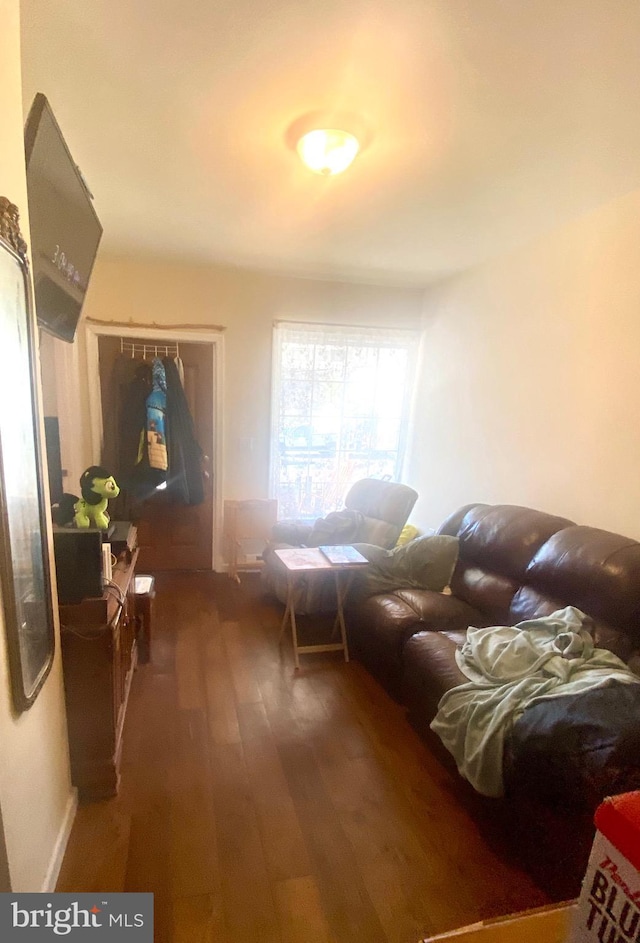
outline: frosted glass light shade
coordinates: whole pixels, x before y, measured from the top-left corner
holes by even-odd
[[[348,168],[356,156],[360,148],[359,140],[351,133],[335,129],[316,129],[305,134],[297,141],[297,151],[304,164],[313,172],[324,175],[332,175],[340,173]]]

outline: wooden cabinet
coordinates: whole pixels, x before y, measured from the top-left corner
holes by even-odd
[[[72,780],[82,799],[98,799],[115,795],[118,789],[123,727],[131,682],[137,659],[137,626],[134,590],[134,575],[138,552],[125,550],[113,570],[113,582],[117,585],[108,587],[102,597],[86,599],[78,605],[60,605],[61,641]]]

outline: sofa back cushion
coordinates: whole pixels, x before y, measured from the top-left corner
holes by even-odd
[[[609,650],[626,662],[634,673],[640,675],[640,659],[639,655],[640,643],[636,632],[630,632],[611,623],[600,619],[587,612],[595,620],[590,628],[596,647]],[[546,616],[573,603],[548,596],[532,586],[522,586],[513,598],[507,620],[508,624],[516,624],[523,621]]]
[[[594,634],[597,645],[613,651],[626,662],[630,661],[640,647],[640,543],[617,534],[590,527],[572,525],[553,535],[539,550],[529,564],[525,577],[526,585],[513,598],[510,615],[513,622],[543,614],[568,605],[575,606],[591,616],[595,623]]]
[[[466,563],[479,565],[488,570],[510,577],[520,583],[530,562],[539,549],[556,532],[571,525],[570,520],[523,507],[512,505],[493,505],[477,504],[471,506],[451,530],[447,525],[457,516],[448,519],[439,529],[438,533],[450,533],[460,539],[460,558]]]
[[[451,583],[451,590],[454,595],[480,611],[483,615],[481,626],[500,625],[506,624],[510,621],[508,616],[513,598],[519,588],[519,584],[514,580],[495,572],[489,571],[482,567],[459,562],[455,569]]]
[[[551,536],[572,523],[566,519],[520,506],[475,504],[461,509],[445,521],[437,532],[459,537],[459,561],[452,580],[452,590],[454,594],[486,615],[485,625],[511,623],[510,614],[511,604],[523,581],[531,560]]]
[[[396,539],[407,520],[418,496],[417,492],[408,486],[401,483],[375,479],[361,479],[351,487],[345,499],[345,507],[350,510],[355,510],[367,517],[386,522],[394,526],[397,530]]]
[[[592,616],[592,618],[614,624],[629,631],[640,628],[640,543],[626,537],[587,526],[570,526],[552,536],[532,559],[527,569],[525,581],[544,593],[557,599],[563,599]]]
[[[516,623],[544,616],[571,604],[594,619],[593,635],[597,646],[611,650],[640,675],[640,543],[627,537],[595,528],[577,525],[566,519],[519,506],[475,504],[460,508],[442,524],[437,533],[459,537],[459,558],[451,585],[454,595],[483,613],[483,625]]]

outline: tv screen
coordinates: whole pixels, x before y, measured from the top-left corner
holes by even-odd
[[[25,128],[25,143],[28,201],[36,313],[40,325],[54,336],[69,342],[73,340],[103,229],[92,204],[92,197],[66,144],[46,97],[38,92],[30,109]]]

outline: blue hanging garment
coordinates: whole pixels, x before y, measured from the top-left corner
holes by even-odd
[[[168,465],[165,423],[167,397],[166,393],[167,387],[165,369],[163,363],[159,358],[155,358],[152,363],[152,390],[146,400],[146,437],[148,461],[151,468],[166,472]]]

